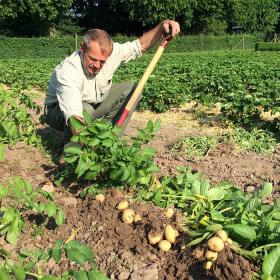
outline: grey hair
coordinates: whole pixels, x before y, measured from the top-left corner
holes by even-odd
[[[105,31],[100,29],[90,29],[84,34],[82,42],[82,46],[87,50],[90,50],[91,46],[91,41],[93,41],[97,42],[100,47],[102,52],[110,55],[113,49],[113,43],[112,39],[109,34]]]

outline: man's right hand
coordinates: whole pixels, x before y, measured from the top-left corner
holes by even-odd
[[[77,135],[78,134],[84,129],[86,124],[85,123],[84,119],[83,118],[79,116],[74,115],[70,117],[68,121],[69,127],[71,130],[73,135]]]

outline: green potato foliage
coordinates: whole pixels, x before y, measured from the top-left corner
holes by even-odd
[[[138,184],[148,185],[152,177],[152,174],[160,170],[154,162],[155,149],[149,146],[142,148],[142,145],[147,144],[159,128],[161,126],[157,120],[154,124],[150,120],[145,129],[138,129],[138,135],[131,138],[131,144],[119,137],[120,127],[116,126],[114,127],[106,121],[98,119],[92,122],[89,117],[85,113],[86,125],[84,125],[74,118],[70,120],[75,130],[82,132],[72,137],[71,141],[76,144],[65,149],[65,160],[68,164],[65,171],[59,175],[62,181],[65,177],[71,174],[78,179],[91,180],[99,180],[114,184],[118,183],[123,185],[134,186]]]
[[[64,212],[57,206],[51,193],[41,190],[34,190],[29,182],[21,179],[19,177],[15,177],[7,186],[0,184],[0,236],[4,235],[7,241],[12,244],[16,245],[24,225],[23,213],[31,209],[35,213],[39,213],[49,218],[54,218],[57,225],[63,224],[64,220]],[[39,201],[44,197],[45,201]]]

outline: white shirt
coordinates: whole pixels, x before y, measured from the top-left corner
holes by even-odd
[[[113,50],[100,71],[96,76],[90,76],[85,73],[82,64],[80,51],[74,53],[68,57],[57,66],[54,71],[49,82],[48,90],[45,101],[45,105],[49,105],[58,102],[61,110],[63,113],[67,124],[68,119],[73,115],[83,117],[82,110],[83,112],[82,103],[83,101],[89,103],[100,103],[108,96],[112,83],[113,74],[121,63],[125,63],[137,57],[141,56],[141,46],[138,39],[131,42],[127,42],[123,44],[117,43],[113,43]]]

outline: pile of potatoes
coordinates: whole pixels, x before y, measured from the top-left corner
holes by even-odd
[[[151,230],[148,234],[148,240],[151,245],[157,245],[161,250],[166,251],[170,251],[172,244],[176,243],[176,239],[179,235],[179,233],[171,224],[167,224],[163,232],[158,230]],[[142,220],[142,216],[134,211],[133,209],[129,208],[129,202],[123,198],[117,205],[116,208],[120,211],[122,211],[122,221],[127,224],[137,223]],[[164,214],[164,218],[171,219],[174,214],[174,208],[167,208]],[[94,198],[101,203],[105,200],[105,196],[103,194],[99,194]]]
[[[231,243],[231,239],[229,238],[228,237],[227,233],[223,230],[218,230],[215,234],[215,236],[209,239],[207,243],[207,250],[205,253],[205,260],[204,267],[207,271],[208,270],[212,267],[213,263],[217,258],[219,253],[224,249],[225,243],[225,242],[230,243]]]
[[[215,236],[209,239],[207,243],[207,249],[204,255],[205,261],[203,266],[207,271],[212,267],[213,263],[217,258],[219,253],[223,250],[226,242],[230,244],[232,241],[224,230],[218,230],[215,234]],[[148,233],[148,240],[151,245],[156,245],[163,251],[170,251],[172,244],[176,243],[176,239],[179,235],[179,233],[171,224],[167,224],[164,231],[153,229]],[[142,220],[142,216],[129,207],[129,202],[123,198],[118,204],[116,208],[120,211],[122,211],[122,221],[127,224],[137,223]],[[167,208],[164,214],[165,218],[171,219],[174,214],[174,208]],[[103,194],[99,194],[94,198],[101,203],[105,200],[105,196]],[[119,190],[115,190],[118,194],[114,194],[119,198],[123,197]]]
[[[173,245],[176,241],[176,239],[179,235],[179,232],[169,224],[167,224],[164,230],[164,232],[157,230],[151,230],[148,234],[148,238],[149,242],[151,245],[155,245],[157,244],[159,248],[163,251],[168,251],[171,249],[172,243]]]
[[[177,237],[179,236],[179,232],[175,229],[169,224],[165,227],[164,233],[158,230],[151,230],[148,234],[148,240],[151,245],[155,245],[157,244],[160,249],[164,251],[168,251],[172,248],[171,247],[175,242]],[[129,208],[129,204],[127,200],[121,200],[117,206],[117,210],[123,211],[122,214],[122,221],[127,224],[136,223],[142,220],[142,216],[141,215],[134,212],[135,211]],[[173,216],[174,212],[173,208],[168,208],[164,214],[165,218],[170,218]]]

